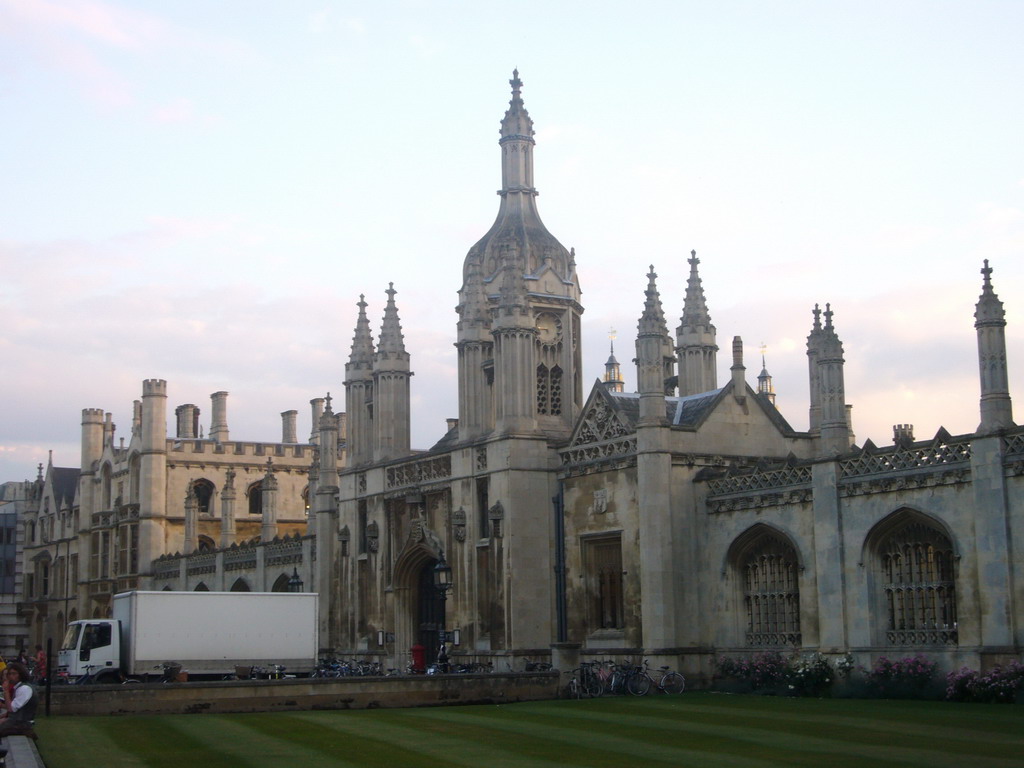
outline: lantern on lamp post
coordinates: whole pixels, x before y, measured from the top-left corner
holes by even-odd
[[[297,572],[297,568],[293,567],[293,573],[287,583],[287,591],[293,593],[302,593],[304,588],[304,583]]]
[[[446,673],[449,671],[448,656],[446,651],[445,610],[447,595],[452,586],[452,568],[446,561],[442,550],[439,560],[433,570],[434,585],[440,595],[441,605],[441,620],[439,630],[439,648],[437,662],[438,671]]]

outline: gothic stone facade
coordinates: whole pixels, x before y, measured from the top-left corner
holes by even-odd
[[[1002,304],[994,293],[987,262],[975,319],[980,365],[980,426],[975,434],[915,440],[909,425],[896,425],[893,446],[856,445],[843,380],[844,353],[830,307],[813,309],[808,345],[809,429],[796,431],[776,408],[771,377],[763,368],[754,388],[747,384],[742,339],[734,337],[729,381],[718,383],[716,336],[693,252],[679,326],[670,334],[652,266],[635,339],[638,391],[626,394],[613,351],[604,377],[584,396],[581,366],[581,294],[575,254],[551,235],[539,218],[533,174],[534,131],[514,72],[511,103],[501,123],[501,199],[496,221],[464,259],[457,328],[459,414],[441,440],[425,453],[410,450],[410,359],[390,285],[378,339],[374,340],[361,296],[345,379],[345,413],[335,415],[329,400],[314,406],[315,435],[304,445],[287,436],[278,444],[231,443],[216,398],[209,438],[198,437],[191,405],[178,408],[178,439],[166,437],[165,382],[146,381],[128,446],[113,447],[113,427],[100,411],[84,411],[82,465],[75,501],[57,492],[52,504],[71,520],[26,544],[29,561],[77,557],[79,573],[70,603],[79,616],[103,614],[113,591],[138,586],[179,589],[282,588],[290,571],[320,595],[321,646],[339,653],[375,655],[391,666],[403,665],[415,643],[435,653],[442,628],[452,634],[453,656],[495,660],[497,669],[521,668],[521,659],[551,656],[561,666],[581,657],[650,656],[698,676],[708,673],[715,655],[773,650],[855,654],[862,665],[881,654],[926,651],[946,667],[985,666],[1020,657],[1024,638],[1024,565],[1012,554],[1024,548],[1024,431],[1012,422]],[[28,596],[34,622],[58,614],[52,596],[37,593]],[[453,583],[446,599],[432,585],[436,566],[450,564]],[[257,486],[267,489],[258,505],[244,500]]]
[[[167,384],[162,380],[143,381],[142,399],[135,401],[129,441],[116,440],[111,414],[95,408],[83,409],[81,469],[48,466],[38,481],[39,501],[23,514],[25,575],[22,610],[31,643],[59,642],[68,621],[109,615],[112,594],[134,588],[282,591],[291,575],[312,582],[313,540],[307,535],[309,474],[317,446],[295,439],[295,411],[282,413],[282,442],[270,443],[229,440],[226,391],[212,394],[212,420],[205,438],[199,426],[199,408],[188,403],[175,410],[175,436],[167,435]],[[323,411],[323,398],[312,401],[314,419]]]

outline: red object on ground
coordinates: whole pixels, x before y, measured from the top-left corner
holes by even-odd
[[[425,658],[426,648],[421,644],[415,644],[409,649],[412,657],[412,667],[414,672],[419,673],[424,673],[426,668],[426,663]]]

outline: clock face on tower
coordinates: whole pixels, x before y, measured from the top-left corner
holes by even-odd
[[[552,345],[561,340],[562,327],[560,318],[554,314],[544,313],[539,315],[536,322],[536,326],[540,343],[547,345]]]

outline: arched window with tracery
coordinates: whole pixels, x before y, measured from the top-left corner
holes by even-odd
[[[212,504],[215,488],[212,482],[204,478],[193,481],[192,485],[192,489],[198,501],[198,511],[200,515],[209,515],[213,513]]]
[[[262,515],[262,481],[258,481],[249,486],[247,493],[248,499],[248,511],[250,515]]]
[[[536,385],[537,399],[537,411],[539,415],[562,415],[562,369],[556,365],[550,368],[542,362],[537,369],[537,381]]]
[[[800,621],[799,564],[795,548],[782,534],[763,526],[738,547],[735,556],[736,567],[741,578],[745,616],[745,643],[750,646],[771,647],[800,645],[801,639]]]
[[[957,645],[958,639],[955,576],[955,556],[951,540],[936,525],[922,515],[905,512],[885,526],[874,547],[876,599],[880,610],[885,643],[896,646],[914,646]]]

